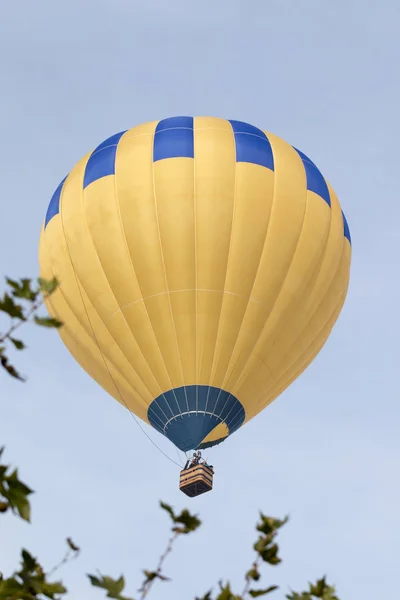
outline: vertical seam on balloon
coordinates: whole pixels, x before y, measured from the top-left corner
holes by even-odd
[[[121,378],[126,380],[133,391],[136,394],[141,398],[143,407],[147,407],[147,403],[138,391],[136,387],[132,384],[120,370],[114,362],[113,360],[107,357],[98,340],[94,327],[90,318],[87,306],[83,296],[82,290],[85,291],[83,285],[80,281],[74,267],[74,265],[66,237],[64,232],[64,235],[73,272],[76,279],[77,285],[87,319],[92,332],[94,342],[98,348],[107,370],[116,388],[117,392],[126,408],[130,411],[118,386],[116,383],[114,376],[111,375],[110,368],[107,362],[112,364],[117,373]],[[102,319],[96,309],[94,305],[92,305],[104,327],[114,341],[123,356],[124,354],[116,339]],[[126,360],[132,370],[143,384],[145,389],[148,387],[144,384],[143,380],[133,367],[129,360],[125,357]],[[99,263],[102,269],[101,263],[96,250],[96,255],[98,259]],[[111,287],[106,276],[104,275],[111,290]]]
[[[264,243],[259,257],[259,260],[254,279],[253,283],[240,325],[239,325],[237,334],[228,363],[223,381],[221,387],[224,388],[226,381],[226,377],[230,367],[233,355],[239,339],[242,326],[246,316],[257,277],[258,275],[268,236],[269,227],[271,222],[275,196],[275,169],[274,171],[273,189],[272,196],[272,200],[270,214],[268,221],[267,228],[265,235]],[[235,194],[236,192],[236,161],[235,163]],[[274,156],[272,145],[268,138],[269,143],[270,143],[272,155]],[[233,132],[233,137],[235,145],[235,153],[236,149],[235,136]],[[228,399],[233,394],[229,393]],[[231,124],[232,132],[233,128]],[[221,308],[222,311],[222,305]]]
[[[229,242],[228,253],[227,257],[225,278],[222,293],[220,310],[217,330],[213,354],[213,358],[210,371],[210,378],[205,407],[207,408],[208,404],[210,391],[213,384],[213,372],[218,341],[220,328],[222,311],[223,307],[225,289],[226,285],[230,254],[231,250],[233,227],[235,210],[236,194],[236,183],[237,163],[236,159],[237,155],[235,136],[232,125],[229,123],[232,134],[232,140],[234,149],[235,157],[233,197],[231,228]],[[220,389],[213,408],[213,413],[216,417],[215,411],[222,389]]]
[[[69,336],[73,338],[75,343],[81,350],[84,356],[87,356],[86,348],[73,334],[64,323],[63,327]],[[93,342],[95,347],[99,352],[99,357],[100,361],[98,363],[97,358],[95,363],[98,368],[102,362],[104,368],[104,360],[96,342],[92,335],[82,326],[83,331]],[[103,374],[108,376],[117,397],[121,396],[119,390],[115,383],[114,378],[110,373],[110,367],[106,367],[103,371],[102,369]],[[74,357],[76,361],[80,364],[92,379],[102,387],[104,387],[99,383],[98,383],[94,374],[87,366],[83,366],[79,360]],[[141,395],[126,378],[123,374],[119,372],[119,375],[127,387],[131,387],[134,392],[141,396]],[[51,307],[54,315],[62,321],[62,318],[54,307],[49,297],[47,301]],[[77,318],[75,311],[73,311],[70,304],[66,298],[64,293],[61,294],[72,313]],[[118,372],[113,360],[107,357],[107,360],[111,366],[113,368]],[[65,341],[63,340],[65,345],[68,347]],[[145,403],[144,399],[142,397],[143,403]],[[53,268],[52,271],[55,277]],[[88,361],[81,361],[86,363]],[[104,390],[108,393],[108,390]]]
[[[67,257],[70,263],[72,271],[75,276],[76,285],[79,293],[80,291],[78,279],[73,267],[73,266],[69,251],[62,218],[62,205],[63,187],[61,190],[59,201],[59,215],[60,221],[65,243],[67,250]],[[71,311],[74,315],[78,322],[80,322],[78,315],[73,307],[67,298],[62,288],[62,282],[60,282],[58,289],[64,300]],[[91,337],[99,351],[101,356],[100,348],[99,350],[94,337],[92,328],[88,318],[89,332],[84,325],[81,325],[83,329],[89,337]],[[54,277],[57,277],[53,266],[52,253],[46,237],[45,240],[50,261],[50,266]],[[118,390],[113,380],[109,375],[111,381],[118,395]]]
[[[318,268],[320,269],[327,254],[328,246],[329,242],[333,229],[332,210],[330,210],[330,226],[329,231],[326,237],[324,247],[321,253],[321,258],[318,263],[310,279],[310,281],[315,274],[315,272]],[[330,277],[323,288],[322,301],[324,301],[329,290],[335,278],[340,265],[340,263],[342,256],[341,252],[340,258],[333,273],[332,273]],[[297,336],[290,346],[287,348],[286,353],[290,352],[291,348],[296,344],[303,333],[307,327],[307,326],[319,308],[321,304],[320,302],[314,309],[308,321],[306,326],[302,328],[301,332]],[[315,289],[315,285],[317,280],[315,280],[313,286],[309,292],[310,293]]]
[[[297,239],[296,246],[285,276],[283,280],[278,293],[274,301],[268,316],[262,328],[257,337],[253,346],[253,349],[255,349],[259,343],[265,329],[273,312],[277,302],[280,296],[292,267],[295,256],[296,256],[298,245],[302,235],[304,227],[305,217],[308,202],[306,199],[305,209],[303,214],[302,223],[300,229],[300,233]],[[241,373],[238,379],[237,385],[244,374],[249,363],[252,357],[249,357],[246,361],[241,371]],[[265,365],[269,369],[268,365]]]
[[[305,294],[309,293],[315,288],[315,277],[318,277],[318,273],[326,255],[328,243],[332,229],[332,211],[329,206],[329,226],[320,249],[314,268],[310,274],[302,293]],[[292,297],[281,318],[285,319],[286,310],[290,312],[291,307],[297,302],[297,297]],[[271,315],[282,293],[283,287],[282,285],[269,314]],[[256,345],[258,343],[268,322],[268,318],[264,325],[260,335],[256,342]],[[306,218],[309,203],[307,200],[307,204],[302,225],[303,228]],[[262,363],[270,370],[269,366],[263,360]],[[238,382],[238,386],[243,385],[239,377]],[[311,192],[307,191],[307,197],[308,199]],[[248,360],[244,367],[244,371],[249,362]],[[296,245],[299,246],[300,236]],[[289,265],[289,270],[290,270],[292,265]],[[288,271],[286,278],[289,274],[289,271]],[[272,344],[273,346],[274,341],[273,339]],[[293,344],[289,347],[291,348]]]
[[[343,241],[342,245],[342,249],[339,260],[333,273],[328,285],[326,286],[322,301],[315,309],[300,333],[296,338],[288,349],[287,348],[286,354],[290,352],[291,348],[297,343],[299,338],[305,330],[309,325],[318,310],[322,305],[325,301],[328,296],[332,286],[335,282],[337,274],[342,264],[344,253],[344,248],[345,246]],[[318,333],[318,336],[330,321],[338,306],[340,305],[340,300],[329,317],[325,322],[323,326]],[[287,374],[292,366],[300,358],[297,358],[288,366],[279,378],[278,381],[282,380]],[[275,382],[273,386],[271,386],[269,393],[271,393],[271,391],[275,386],[277,382]],[[307,346],[307,348],[312,344],[314,340]],[[345,296],[347,292],[346,290]]]
[[[271,389],[279,390],[277,394],[274,392],[270,393],[274,398],[281,394],[302,373],[304,372],[307,367],[319,353],[327,341],[332,330],[337,320],[338,315],[342,307],[347,294],[347,289],[339,298],[339,299],[328,319],[318,333],[318,337],[328,326],[328,333],[325,338],[322,336],[322,344],[319,344],[317,351],[307,360],[301,363],[301,365],[293,374],[286,385],[282,387],[279,383],[284,379],[292,366],[301,359],[313,343],[315,340],[311,341],[302,355],[295,360],[291,364],[279,378]],[[274,400],[271,400],[262,406],[261,410],[270,404]],[[258,400],[258,402],[262,402],[262,395]],[[333,320],[332,326],[329,326],[332,320]]]
[[[132,257],[130,253],[121,213],[118,195],[117,180],[116,175],[117,163],[118,147],[115,159],[115,171],[114,182],[115,198],[121,230],[123,237],[126,250],[132,269],[134,275],[136,279],[139,290],[142,296],[143,305],[153,333],[156,345],[158,349],[161,359],[164,364],[165,370],[172,389],[172,383],[165,361],[158,343],[156,335],[145,303],[143,298],[143,294],[140,285],[133,263]],[[154,374],[152,375],[160,391],[159,395],[163,396],[168,407],[173,415],[174,413],[163,391]],[[135,340],[144,360],[151,372],[150,366],[138,342],[135,338],[134,334],[127,321],[128,328],[131,330],[132,335]],[[176,402],[179,407],[175,392],[173,392]],[[117,301],[121,313],[124,312]],[[162,410],[158,403],[157,406]]]
[[[57,290],[63,298],[66,304],[76,318],[79,323],[80,321],[78,316],[73,308],[62,290],[62,286],[60,282]],[[53,265],[52,257],[49,245],[47,240],[44,235],[42,242],[46,245],[48,253],[50,268],[54,278],[56,275]],[[50,305],[54,315],[62,322],[62,316],[54,307],[51,296],[46,299],[46,304]],[[95,342],[94,338],[89,325],[89,329],[88,331],[84,325],[80,324],[83,331],[94,343],[96,348],[99,350]],[[107,369],[106,371],[110,381],[115,389],[116,394],[119,395],[118,391],[113,380],[110,376]],[[79,341],[75,340],[78,345],[82,350],[85,355],[85,349]],[[63,327],[68,333],[68,327],[63,322]],[[88,374],[94,379],[96,379],[88,369]],[[102,360],[101,353],[99,351],[100,357],[100,363]],[[110,360],[111,364],[114,363]],[[69,334],[72,336],[72,333]],[[78,288],[78,282],[77,285]]]
[[[196,416],[198,412],[198,336],[198,290],[197,292],[198,284],[198,268],[197,261],[198,263],[197,240],[197,208],[196,185],[196,162],[195,125],[196,121],[193,117],[193,195],[194,227],[194,247],[195,287],[194,296],[195,294],[195,380],[196,388],[195,386],[196,400]]]
[[[344,251],[345,245],[345,238],[343,238],[342,243],[342,248],[339,259],[333,272],[330,276],[326,281],[323,287],[322,298],[322,302],[319,302],[314,308],[310,317],[305,326],[295,340],[288,349],[287,352],[289,352],[293,346],[299,339],[321,305],[325,300],[328,294],[330,289],[334,282],[338,271],[340,267]],[[323,259],[326,257],[329,242],[330,238],[334,231],[334,222],[332,217],[334,209],[334,205],[332,202],[331,211],[330,230],[326,240]],[[340,210],[340,205],[338,206],[339,210]]]
[[[142,293],[142,297],[140,301],[143,301],[145,311],[148,316],[150,324],[154,334],[156,345],[157,347],[165,367],[168,380],[169,378],[171,390],[177,406],[178,414],[181,410],[177,399],[175,389],[173,389],[172,383],[165,360],[158,342],[147,308],[145,300]],[[155,399],[153,401],[165,417],[168,418],[158,401],[161,395],[163,397],[172,415],[177,416],[170,405],[164,392],[162,392],[160,387],[160,392],[159,396]],[[151,403],[147,409],[151,410],[161,423],[162,422]],[[154,149],[155,130],[156,124],[155,125],[153,133],[148,132],[148,133],[142,135],[151,135],[153,141],[152,148]],[[153,154],[151,157],[151,164],[153,164]],[[138,286],[140,290],[139,281],[137,277]],[[132,138],[137,136],[129,136]],[[122,308],[119,309],[122,311]]]
[[[78,283],[77,275],[74,269],[73,270],[76,278],[82,301],[87,317],[87,318],[92,330],[93,336],[99,349],[100,353],[110,377],[114,384],[118,395],[139,428],[156,448],[167,458],[172,462],[179,465],[162,450],[156,444],[144,430],[131,410],[125,400],[115,379],[112,374],[104,354],[99,344],[92,324],[88,312],[81,289]],[[86,219],[86,214],[84,210],[84,198],[83,185],[81,188],[81,197],[84,220],[87,230],[90,232]],[[70,256],[71,265],[73,265],[66,237],[64,231],[64,237],[67,244],[68,252]],[[100,319],[103,323],[104,326],[109,332],[112,338],[111,333],[105,323]],[[101,266],[101,262],[96,251],[96,255]],[[103,269],[103,272],[108,283],[108,280]],[[138,391],[130,384],[131,385],[136,393]],[[121,376],[118,369],[117,373]],[[145,401],[143,405],[147,406]],[[94,243],[90,235],[93,245]],[[141,380],[140,375],[138,380]],[[124,379],[126,378],[122,375]],[[139,398],[140,394],[138,394]]]
[[[59,213],[61,226],[67,251],[67,256],[70,263],[71,269],[74,275],[78,291],[81,298],[84,309],[93,340],[99,351],[101,357],[106,367],[106,369],[118,395],[121,396],[118,387],[115,382],[114,378],[111,374],[102,351],[99,345],[91,322],[88,313],[85,302],[84,303],[80,281],[74,267],[65,231],[62,210],[62,205],[63,193],[60,196],[60,211]],[[147,405],[143,397],[133,385],[127,381],[126,378],[118,369],[111,358],[106,358],[123,379],[125,379],[134,392],[141,398],[143,405]],[[62,285],[61,283],[59,290],[67,304],[79,322],[79,318],[76,312],[62,290]],[[105,325],[105,327],[118,347],[119,347],[111,333]],[[49,249],[50,261],[52,265],[51,251]],[[89,336],[90,337],[89,333],[83,328]]]
[[[62,229],[69,259],[76,281],[79,292],[89,325],[92,331],[93,338],[97,346],[109,376],[117,392],[117,394],[120,398],[135,422],[139,428],[154,446],[169,460],[178,466],[182,466],[168,456],[164,451],[159,448],[142,427],[137,419],[126,403],[123,396],[120,391],[115,379],[112,374],[104,354],[97,340],[83,297],[77,274],[74,269],[71,255],[65,233],[62,215],[61,194],[60,197],[60,217]],[[113,338],[117,346],[119,346],[104,322],[100,319],[112,338]],[[118,375],[124,379],[126,379],[124,375],[120,373],[118,369],[116,369]],[[81,199],[83,205],[83,184],[81,187]],[[135,387],[129,384],[140,398],[141,396],[137,391]],[[87,229],[88,229],[84,209],[83,212],[84,218]],[[144,407],[147,403],[143,401]],[[111,360],[109,364],[114,364]],[[96,251],[96,255],[99,261],[99,259]]]
[[[335,324],[340,313],[345,300],[347,293],[347,289],[339,298],[338,302],[324,326],[319,332],[319,335],[326,330],[327,331],[322,338],[322,343],[319,344],[317,349],[306,362],[301,364],[301,367],[296,370],[293,375],[290,379],[288,384],[284,386],[282,390],[278,393],[281,393],[301,374],[320,352],[322,348],[328,340],[331,332]],[[287,373],[284,373],[282,377],[280,377],[277,383],[283,379]],[[308,345],[307,349],[314,343],[312,342]],[[280,390],[282,386],[278,386],[278,390]]]
[[[292,266],[294,258],[296,255],[298,243],[303,231],[304,224],[307,205],[307,191],[305,188],[305,199],[304,207],[300,229],[295,247],[291,259],[277,295],[270,310],[267,318],[253,345],[253,349],[256,347],[273,311],[275,305],[280,295]],[[273,216],[273,210],[275,205],[276,189],[276,180],[278,172],[276,168],[274,170],[274,181],[273,196],[270,215],[263,247],[254,280],[251,292],[249,298],[252,294],[259,274],[262,259],[264,255]],[[227,372],[228,374],[229,369],[240,334],[240,330],[245,319],[248,309],[250,303],[248,301],[243,317],[233,351],[232,350],[231,358],[228,364]],[[241,371],[238,381],[244,372],[251,358],[251,355],[246,361]],[[274,155],[272,142],[270,142],[273,155]],[[274,164],[276,167],[275,156],[274,158]],[[303,163],[301,163],[303,168],[304,171]],[[226,380],[224,380],[225,385]]]
[[[81,186],[81,202],[83,221],[90,240],[93,246],[93,249],[98,262],[98,264],[108,285],[110,291],[117,305],[119,305],[99,257],[96,246],[92,237],[90,229],[87,222],[85,207],[83,186]],[[104,359],[104,354],[94,331],[94,328],[89,317],[87,308],[83,298],[82,292],[78,284],[83,304],[89,322],[93,332],[94,338]],[[100,316],[96,308],[95,310],[99,318],[119,348],[122,354],[124,354],[117,341],[104,321]],[[77,274],[75,270],[74,265],[65,233],[64,228],[63,219],[62,221],[64,235],[73,271],[78,281]],[[136,370],[128,359],[126,359],[135,374],[142,383],[146,389],[148,389],[141,376],[137,372]],[[123,313],[122,312],[122,317],[129,331],[131,331]],[[127,407],[129,409],[121,393],[119,393],[123,402]],[[157,386],[157,383],[150,369],[149,370]],[[146,402],[144,402],[144,406],[148,406]],[[137,393],[137,390],[130,384],[133,388]],[[118,368],[117,372],[121,375]],[[84,289],[83,283],[82,288]]]
[[[51,297],[46,298],[46,305],[51,308],[50,314],[56,318],[61,321],[61,316],[59,312],[55,308]],[[92,370],[85,367],[83,367],[84,369],[89,375],[92,379],[96,380],[95,375],[90,371]],[[62,329],[67,332],[68,335],[72,336],[67,326],[63,323]],[[75,343],[83,350],[82,344],[75,338]],[[54,270],[51,264],[51,270],[55,278]],[[80,361],[75,358],[75,359],[80,365]],[[113,382],[110,377],[111,384]],[[115,388],[115,392],[118,393],[118,392]],[[63,340],[65,345],[66,345],[65,341]],[[61,331],[60,336],[61,338]]]
[[[119,374],[122,379],[131,387],[133,391],[137,393],[139,397],[141,397],[143,404],[145,404],[145,400],[132,384],[129,382],[123,374],[119,372],[113,360],[109,357],[106,357],[108,361]],[[73,314],[78,321],[80,321],[79,317],[75,310],[69,301],[62,289],[61,284],[58,289],[66,304]],[[98,346],[96,339],[93,337],[93,333],[89,323],[89,330],[83,325],[81,325],[82,329],[94,343],[101,356],[101,352]],[[77,286],[79,292],[79,288],[80,284],[78,279]],[[52,266],[52,271],[55,277],[56,275]],[[111,376],[110,378],[115,388],[115,385]],[[117,395],[119,395],[118,389],[116,388]],[[81,347],[83,346],[77,342]]]
[[[158,212],[156,194],[154,160],[152,162],[153,195],[155,211],[160,248],[163,267],[165,280],[166,285],[168,294],[167,294],[172,324],[175,336],[176,346],[181,370],[182,380],[186,401],[188,411],[189,411],[189,407],[186,388],[185,382],[182,362],[181,358],[179,345],[175,323],[173,313],[171,299],[170,297],[168,281],[164,256],[162,243]],[[154,147],[155,137],[156,133],[154,131],[153,138],[153,159],[154,159]]]

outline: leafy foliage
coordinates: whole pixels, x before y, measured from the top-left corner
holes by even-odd
[[[340,600],[336,595],[334,587],[327,584],[325,576],[313,584],[309,583],[309,590],[305,592],[298,593],[294,592],[286,596],[287,600],[312,600],[316,598],[319,598],[323,600]]]
[[[241,600],[241,596],[235,595],[231,590],[230,584],[229,582],[224,585],[223,587],[222,582],[219,582],[220,589],[220,593],[219,594],[216,598],[216,600]]]
[[[49,577],[70,560],[79,556],[80,549],[70,538],[66,539],[68,550],[65,556],[58,565],[46,573],[38,561],[26,550],[22,550],[22,567],[9,578],[3,578],[0,574],[0,600],[29,600],[49,598],[51,600],[58,600],[68,592],[61,581],[50,582]],[[275,585],[257,589],[250,588],[251,583],[260,579],[259,561],[263,561],[274,567],[282,561],[278,556],[279,549],[275,539],[279,529],[287,522],[287,518],[281,520],[269,517],[260,512],[260,522],[255,526],[260,535],[254,546],[257,558],[245,575],[246,585],[241,595],[234,594],[228,581],[224,586],[220,581],[218,594],[213,598],[211,590],[197,600],[244,600],[268,595],[278,589]],[[162,572],[163,564],[167,556],[172,550],[173,544],[178,537],[193,532],[200,526],[201,522],[197,515],[193,515],[186,509],[177,514],[170,505],[160,502],[161,508],[167,512],[172,522],[172,535],[164,552],[160,557],[156,570],[144,570],[144,581],[139,591],[141,595],[139,600],[145,600],[155,580],[170,581]],[[29,503],[27,497],[33,491],[18,479],[18,473],[16,469],[8,475],[8,466],[0,465],[0,487],[1,493],[0,512],[4,512],[10,508],[27,521],[30,513],[26,507]],[[105,591],[106,597],[116,600],[135,600],[124,594],[125,580],[122,575],[117,579],[99,573],[98,575],[87,575],[92,585]],[[307,591],[299,593],[293,592],[286,596],[287,600],[313,600],[317,598],[324,600],[339,600],[335,593],[335,589],[326,583],[326,579],[322,578],[314,584],[310,583]],[[2,510],[2,504],[7,508]]]
[[[92,585],[103,589],[107,591],[106,597],[116,600],[132,600],[134,599],[121,595],[125,587],[125,581],[123,575],[116,580],[108,576],[104,576],[100,575],[97,577],[92,575],[88,575]]]
[[[196,515],[191,515],[187,509],[184,509],[179,515],[175,515],[173,509],[168,505],[160,501],[161,508],[168,512],[172,520],[175,525],[172,530],[174,532],[178,534],[187,534],[194,531],[201,525],[201,521],[199,519]]]
[[[196,597],[195,600],[212,600],[211,593],[211,591],[207,592],[204,596],[200,597],[202,598]]]
[[[44,598],[48,598],[52,600],[57,600],[63,595],[67,593],[67,590],[61,582],[49,582],[47,576],[42,567],[37,560],[27,550],[23,549],[21,553],[21,568],[10,577],[6,579],[0,578],[0,600],[31,600]]]
[[[10,474],[9,471],[10,467],[0,463],[0,512],[5,512],[10,510],[17,514],[23,519],[30,522],[30,504],[28,498],[28,496],[34,492],[25,484],[18,479],[18,470],[14,469]],[[3,453],[4,448],[0,448],[0,461]]]
[[[284,520],[280,520],[265,516],[262,512],[260,515],[261,520],[256,529],[263,535],[260,535],[257,541],[254,545],[254,549],[262,560],[272,565],[280,564],[281,560],[278,556],[278,547],[274,540],[277,534],[279,528],[280,528],[289,521],[287,516]]]
[[[279,586],[273,585],[267,588],[258,590],[249,590],[249,595],[252,597],[258,597],[263,596],[272,592],[279,588],[277,587]]]
[[[9,375],[21,381],[26,381],[11,362],[6,354],[8,342],[16,349],[20,351],[26,348],[25,344],[21,340],[14,337],[12,333],[24,323],[32,319],[39,326],[50,328],[58,328],[62,326],[61,322],[54,318],[46,316],[38,316],[36,313],[42,305],[47,297],[54,293],[58,286],[58,282],[55,278],[51,280],[46,280],[39,277],[34,284],[31,279],[25,278],[18,280],[14,280],[7,277],[6,282],[9,288],[0,299],[0,311],[6,314],[10,319],[10,325],[7,331],[0,335],[0,365],[7,371]]]

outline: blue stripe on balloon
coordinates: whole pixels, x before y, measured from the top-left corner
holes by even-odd
[[[323,176],[315,164],[302,152],[298,149],[294,148],[299,155],[301,157],[306,174],[307,184],[307,189],[317,194],[326,201],[329,206],[331,206],[331,203],[329,191],[327,184]]]
[[[348,240],[350,243],[351,245],[351,238],[350,231],[349,227],[348,222],[343,211],[342,212],[344,228],[344,235]]]
[[[155,132],[153,154],[153,161],[156,162],[160,160],[171,158],[194,158],[194,144],[193,117],[172,117],[163,120],[158,123]]]
[[[101,143],[93,152],[90,157],[85,168],[84,181],[83,185],[84,189],[93,182],[103,177],[115,174],[115,162],[117,146],[121,138],[125,131],[115,134]]]
[[[62,190],[66,177],[65,177],[58,186],[55,191],[50,201],[47,211],[45,219],[45,229],[51,219],[59,213],[60,207],[60,199]]]
[[[266,167],[271,170],[274,170],[274,160],[271,145],[265,133],[256,127],[244,122],[233,120],[229,120],[234,133],[236,149],[236,161],[254,164]]]

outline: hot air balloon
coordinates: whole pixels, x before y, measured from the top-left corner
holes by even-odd
[[[49,313],[64,323],[59,335],[79,364],[114,398],[184,451],[199,450],[221,443],[276,399],[308,366],[323,347],[342,309],[348,288],[351,256],[351,239],[348,225],[335,193],[311,159],[278,137],[245,122],[209,117],[174,117],[137,126],[108,138],[80,160],[58,187],[51,199],[41,233],[39,256],[42,278],[56,277],[61,285],[46,301]],[[196,495],[212,486],[212,473],[185,490]]]

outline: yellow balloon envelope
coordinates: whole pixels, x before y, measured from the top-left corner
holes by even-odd
[[[174,117],[138,126],[113,136],[82,158],[58,187],[51,200],[41,234],[40,249],[41,277],[59,279],[60,287],[47,301],[48,312],[65,323],[59,334],[76,360],[109,394],[172,441],[181,451],[208,447],[222,441],[266,407],[301,374],[323,347],[341,311],[348,288],[351,253],[350,231],[334,192],[311,159],[281,139],[246,123],[208,117]]]

